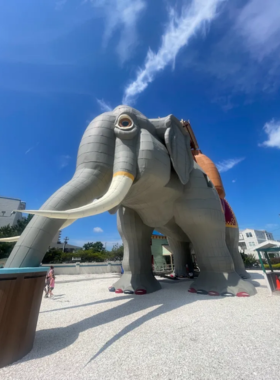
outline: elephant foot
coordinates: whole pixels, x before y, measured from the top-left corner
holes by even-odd
[[[248,297],[256,294],[256,290],[254,286],[249,282],[245,281],[240,278],[239,274],[235,272],[227,273],[223,273],[201,272],[199,276],[191,285],[189,292],[193,293],[202,294],[213,296],[229,296]]]
[[[236,271],[242,279],[250,279],[251,277],[251,275],[244,269],[239,269],[241,270],[236,269]]]
[[[119,280],[110,287],[109,290],[116,293],[133,294],[140,295],[154,292],[161,289],[161,285],[155,278],[152,273],[146,274],[138,274],[124,273]]]

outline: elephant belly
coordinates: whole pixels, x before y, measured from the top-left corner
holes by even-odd
[[[134,184],[131,191],[122,203],[123,206],[130,208],[136,211],[146,225],[152,227],[159,226],[163,226],[173,218],[174,214],[174,204],[183,195],[183,186],[179,181],[176,175],[171,175],[171,179],[167,185],[163,186],[158,186],[157,177],[152,175],[145,176],[145,180],[141,180]]]
[[[149,206],[146,208],[139,209],[139,210],[135,209],[135,210],[139,215],[144,223],[148,226],[155,228],[156,227],[160,227],[166,225],[173,217],[174,212],[173,211],[173,206],[169,205],[165,205],[167,206],[153,207]]]

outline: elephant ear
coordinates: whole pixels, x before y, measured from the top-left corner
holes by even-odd
[[[190,174],[193,168],[194,164],[193,157],[191,152],[190,143],[190,138],[188,133],[183,129],[182,125],[178,119],[172,115],[169,115],[166,119],[166,130],[164,136],[165,143],[171,158],[172,163],[175,170],[182,184],[186,184],[188,182]]]

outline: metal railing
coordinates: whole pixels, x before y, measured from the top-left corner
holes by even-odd
[[[153,272],[160,273],[173,273],[174,269],[174,265],[168,264],[154,264],[153,267]]]

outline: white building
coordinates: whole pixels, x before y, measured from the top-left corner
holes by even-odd
[[[274,240],[273,235],[273,234],[264,230],[244,229],[246,230],[241,231],[239,235],[239,247],[245,250],[250,250],[250,251],[254,250],[254,247],[266,241],[267,240]]]
[[[22,219],[22,213],[16,213],[11,215],[12,211],[17,210],[25,210],[27,204],[19,199],[3,197],[0,197],[0,228],[8,225],[13,226],[17,225],[17,221]]]
[[[257,248],[261,245],[262,247],[262,243],[269,242],[274,244],[274,246],[278,246],[279,242],[275,241],[272,233],[271,233],[264,230],[244,229],[246,230],[240,231],[239,238],[239,250],[247,254],[254,254],[257,258],[257,252],[254,250]]]

